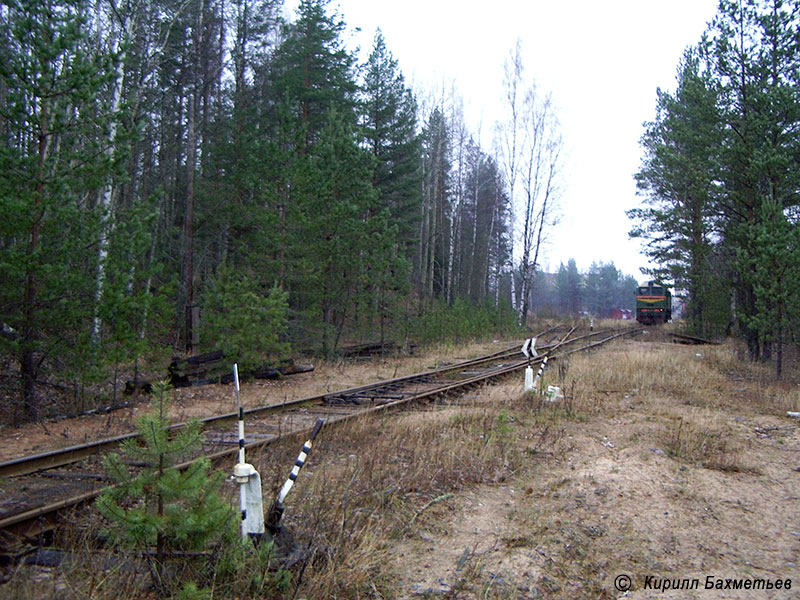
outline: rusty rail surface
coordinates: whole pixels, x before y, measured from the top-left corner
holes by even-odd
[[[244,446],[249,450],[262,448],[279,440],[308,434],[317,418],[324,418],[327,425],[341,423],[368,413],[389,410],[406,404],[473,386],[540,362],[545,354],[552,360],[599,346],[619,337],[639,332],[644,328],[628,329],[578,347],[571,347],[580,342],[606,335],[610,331],[598,331],[571,338],[574,328],[561,338],[538,348],[540,356],[531,361],[521,358],[520,345],[509,346],[491,354],[442,368],[356,387],[247,410],[248,430],[252,440]],[[124,440],[136,437],[134,433],[0,463],[0,559],[12,560],[22,552],[21,546],[34,543],[58,521],[59,513],[92,501],[108,483],[101,474],[100,456],[112,450]],[[202,419],[206,441],[202,453],[216,465],[238,453],[238,444],[233,444],[234,433],[229,424],[239,418],[236,411]],[[8,497],[12,482],[23,482],[22,489],[31,489],[30,499]],[[81,464],[79,472],[51,473],[54,468]],[[182,422],[170,428],[176,430],[185,426]],[[54,497],[60,498],[56,502],[41,501]],[[185,468],[191,460],[176,467]]]

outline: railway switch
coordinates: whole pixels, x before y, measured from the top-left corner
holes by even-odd
[[[257,543],[265,532],[261,482],[260,476],[252,464],[245,462],[244,414],[241,403],[238,373],[238,366],[234,363],[233,372],[239,419],[238,424],[239,443],[238,462],[234,467],[233,478],[240,486],[241,529],[243,538],[251,537]]]
[[[325,422],[318,418],[308,440],[304,443],[300,453],[297,458],[288,478],[284,484],[275,500],[272,504],[268,512],[266,526],[271,535],[275,535],[279,532],[280,526],[279,524],[284,511],[284,502],[286,497],[293,486],[301,469],[304,465],[311,450],[313,442]]]
[[[532,359],[538,356],[538,354],[535,349],[536,337],[525,340],[521,350],[528,360],[528,364],[525,370],[525,378],[524,387],[525,391],[532,391],[535,389],[534,382],[534,376],[531,364]]]

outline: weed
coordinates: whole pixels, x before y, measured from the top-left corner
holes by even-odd
[[[736,472],[744,470],[740,458],[740,446],[736,443],[732,431],[727,427],[712,419],[695,416],[694,418],[679,417],[669,422],[663,436],[664,447],[669,455],[687,463],[700,465],[706,468],[723,471]]]
[[[397,554],[425,539],[426,546],[451,543],[453,530],[472,527],[459,521],[463,490],[496,494],[500,484],[518,490],[495,533],[494,546],[482,553],[474,546],[463,562],[453,559],[454,578],[448,590],[433,589],[427,597],[475,598],[612,598],[614,573],[657,572],[662,564],[690,573],[698,567],[684,550],[697,547],[698,561],[728,566],[719,550],[730,538],[715,514],[736,523],[736,534],[755,558],[777,556],[764,551],[762,531],[748,533],[748,520],[730,517],[750,508],[744,497],[734,505],[697,481],[729,479],[727,474],[686,468],[684,463],[723,472],[747,470],[749,448],[733,418],[798,409],[800,396],[795,387],[769,384],[759,373],[759,366],[741,365],[728,347],[694,348],[621,341],[589,356],[574,355],[567,371],[557,373],[565,398],[558,402],[540,402],[523,393],[521,381],[484,388],[461,405],[452,405],[354,420],[319,438],[310,462],[289,499],[283,523],[292,530],[305,557],[292,572],[278,570],[262,552],[218,546],[196,562],[197,589],[185,588],[187,598],[211,588],[215,597],[324,598],[397,598],[407,559]],[[105,568],[92,567],[92,556],[86,552],[37,593],[21,575],[4,590],[19,598],[66,596],[105,599],[148,596],[146,563],[129,554]],[[441,347],[441,353],[408,359],[399,371],[393,364],[323,364],[328,387],[336,377],[360,377],[365,381],[452,360],[453,349]],[[296,444],[278,444],[252,457],[265,483],[265,496],[269,498],[285,480],[285,468],[296,456]],[[758,450],[778,449],[782,458],[797,440],[766,418],[760,425],[774,437]],[[696,544],[696,528],[715,542],[711,551]],[[614,449],[598,443],[608,427],[614,427]],[[516,571],[498,559],[525,559]],[[690,533],[676,529],[691,521]],[[733,405],[735,413],[721,411]]]

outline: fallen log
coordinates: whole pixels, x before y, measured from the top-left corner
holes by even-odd
[[[257,379],[277,379],[284,376],[314,371],[314,364],[296,364],[291,360],[286,364],[275,367],[265,365],[253,371],[252,376]]]
[[[396,345],[392,342],[371,342],[343,347],[338,349],[337,352],[340,356],[348,358],[363,357],[389,353],[396,351]]]
[[[205,385],[213,383],[229,384],[233,382],[232,365],[230,358],[226,358],[222,351],[216,351],[183,359],[175,358],[168,367],[168,380],[173,387],[181,387]],[[292,359],[287,359],[276,366],[267,364],[250,371],[240,372],[240,378],[275,379],[284,376],[314,371],[314,364],[295,364]]]
[[[168,382],[174,387],[184,387],[192,385],[198,381],[213,380],[223,375],[223,373],[230,370],[230,366],[223,364],[224,354],[222,350],[210,352],[185,358],[174,357],[168,368]]]
[[[416,345],[410,344],[402,346],[395,342],[391,341],[373,342],[342,347],[335,351],[340,356],[346,358],[361,358],[370,357],[378,355],[397,354],[404,352],[412,355],[415,353]]]
[[[685,344],[690,345],[719,345],[719,342],[714,341],[698,337],[685,334],[677,333],[673,332],[672,336],[673,338],[673,343]]]
[[[150,394],[153,390],[151,382],[144,380],[128,380],[125,382],[124,395],[131,395],[143,393],[144,394]]]

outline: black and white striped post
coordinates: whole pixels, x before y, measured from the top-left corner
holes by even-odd
[[[542,361],[533,381],[531,390],[535,390],[538,389],[539,383],[547,364],[548,359],[548,355],[545,355],[542,360]]]
[[[243,538],[251,537],[257,542],[263,535],[265,530],[263,509],[262,492],[260,476],[253,466],[245,461],[244,415],[240,397],[240,390],[237,364],[233,364],[233,371],[238,412],[238,429],[239,443],[238,461],[234,468],[233,477],[240,487],[241,529]]]
[[[280,526],[279,524],[284,510],[284,502],[286,497],[293,486],[301,469],[304,465],[311,450],[313,442],[324,423],[323,419],[317,419],[308,440],[304,443],[287,480],[282,487],[276,499],[272,504],[268,512],[266,520],[266,528],[271,535],[276,535]]]

